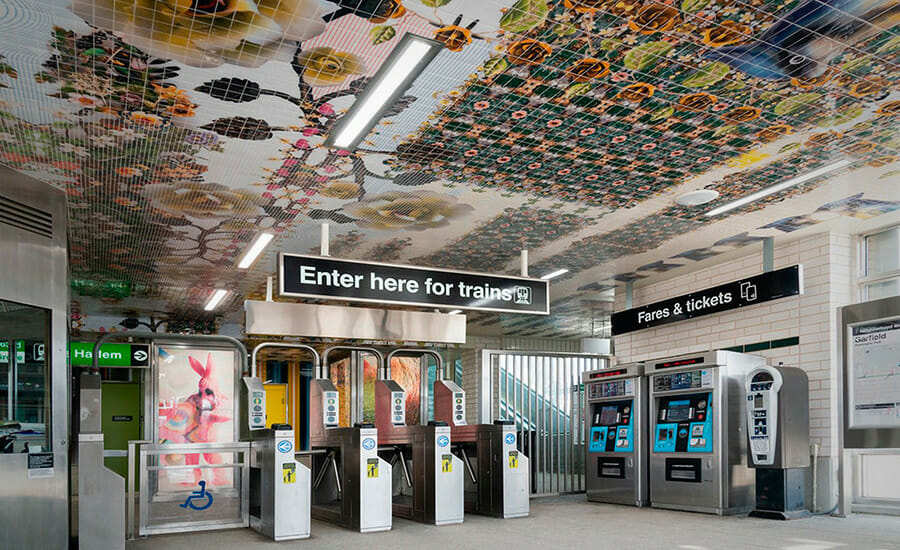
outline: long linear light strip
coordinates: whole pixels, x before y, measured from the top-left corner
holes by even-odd
[[[246,252],[240,261],[237,266],[240,269],[246,269],[250,267],[268,244],[273,240],[275,234],[263,232],[259,234],[255,240]]]
[[[783,182],[751,194],[706,212],[705,215],[711,217],[730,211],[770,195],[803,183],[831,172],[852,164],[852,160],[845,159],[817,169],[806,174],[789,179]]]
[[[408,33],[376,75],[373,80],[338,124],[333,134],[324,144],[343,149],[352,149],[365,137],[381,116],[424,69],[444,45],[440,43]]]
[[[222,301],[228,293],[228,291],[223,289],[216,289],[205,304],[204,309],[206,311],[211,311],[215,309]]]
[[[549,280],[562,275],[569,272],[569,269],[562,268],[544,275],[539,278],[545,280]]]

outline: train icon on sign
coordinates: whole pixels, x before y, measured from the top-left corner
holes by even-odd
[[[532,295],[530,287],[516,286],[515,289],[515,303],[518,304],[530,305],[532,302]]]

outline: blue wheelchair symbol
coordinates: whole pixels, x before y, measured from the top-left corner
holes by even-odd
[[[212,494],[206,491],[206,482],[201,480],[199,483],[200,489],[199,491],[195,491],[186,499],[184,503],[179,505],[179,507],[186,508],[190,508],[194,510],[201,511],[210,507],[213,503],[213,498]],[[203,499],[207,499],[204,505],[198,505],[194,503],[194,499]]]
[[[292,449],[292,445],[290,441],[286,440],[281,440],[277,445],[277,450],[282,453],[289,453]]]
[[[375,440],[372,438],[365,438],[362,443],[362,447],[366,450],[371,450],[375,448],[376,444]]]
[[[515,443],[516,439],[516,438],[515,434],[510,433],[505,436],[505,441],[506,443],[511,445]]]
[[[442,447],[446,447],[449,443],[449,438],[446,436],[440,436],[437,440],[437,442],[438,446]]]

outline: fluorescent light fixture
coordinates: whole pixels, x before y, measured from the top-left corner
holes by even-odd
[[[274,237],[274,234],[264,232],[259,234],[255,240],[246,252],[238,264],[238,269],[246,269],[251,266],[263,250],[271,241]]]
[[[461,313],[463,311],[460,309],[455,309],[448,312],[446,313],[452,315]]]
[[[211,311],[215,309],[222,301],[228,293],[228,291],[223,289],[216,289],[213,293],[208,300],[204,307],[204,310]]]
[[[780,183],[751,194],[706,212],[705,215],[711,217],[727,212],[758,200],[769,195],[782,191],[826,174],[852,164],[852,160],[845,159],[817,169],[803,175],[792,178]]]
[[[563,268],[544,275],[539,278],[545,280],[549,280],[569,272],[568,269]]]
[[[326,146],[349,150],[355,149],[358,144],[419,75],[443,47],[443,43],[406,33],[379,70],[356,100],[350,109],[338,122],[325,142]]]

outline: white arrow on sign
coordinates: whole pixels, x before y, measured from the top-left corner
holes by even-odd
[[[142,350],[138,350],[134,352],[133,357],[135,361],[144,361],[148,359],[148,355],[146,351]]]

